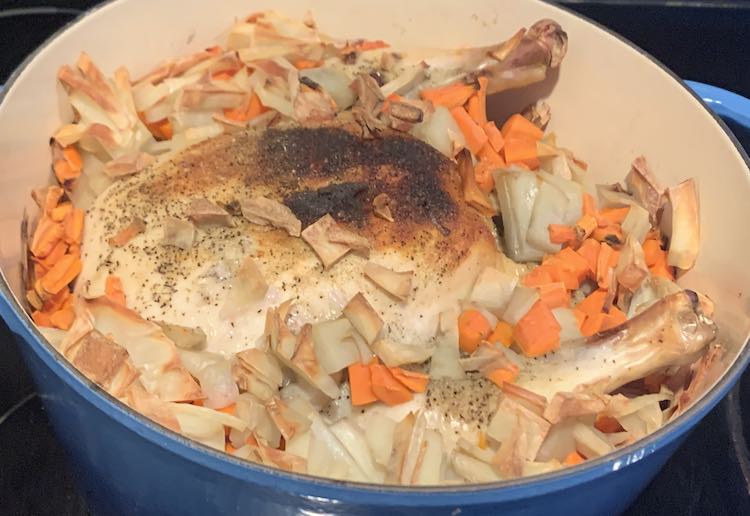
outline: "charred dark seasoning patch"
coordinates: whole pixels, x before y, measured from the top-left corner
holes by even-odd
[[[260,136],[257,148],[258,166],[266,174],[276,177],[295,177],[298,186],[311,179],[327,180],[329,191],[289,188],[284,196],[297,216],[307,225],[324,214],[321,210],[325,208],[339,220],[346,221],[358,226],[366,223],[366,212],[361,209],[361,202],[353,203],[351,197],[340,194],[352,191],[352,183],[346,181],[346,174],[358,168],[363,172],[357,175],[371,186],[364,194],[355,187],[356,193],[367,206],[378,193],[387,193],[394,202],[397,216],[418,223],[442,223],[455,215],[457,206],[441,185],[441,174],[451,166],[451,162],[430,146],[420,141],[404,135],[386,135],[380,138],[364,139],[342,129],[326,127],[312,128],[299,127],[284,129],[269,129]]]

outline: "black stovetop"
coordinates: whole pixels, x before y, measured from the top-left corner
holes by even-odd
[[[747,0],[721,1],[683,0],[679,2],[610,0],[589,1],[565,0],[560,2],[628,37],[685,78],[710,83],[750,96],[750,54],[746,50],[745,27],[750,26],[750,4]],[[750,514],[750,463],[747,446],[750,435],[750,373],[747,373],[731,394],[704,419],[626,514],[633,515],[727,515]],[[0,320],[0,515],[74,516],[88,514],[83,497],[77,488],[66,459],[52,432],[43,408],[7,327]],[[3,50],[0,54],[0,85],[28,52],[83,9],[96,4],[97,0],[49,0],[43,3],[20,0],[0,0],[0,35]],[[750,132],[732,126],[746,148],[750,150]]]

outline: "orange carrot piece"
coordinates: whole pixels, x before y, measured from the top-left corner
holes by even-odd
[[[588,193],[584,193],[583,198],[583,204],[582,215],[588,215],[596,217],[597,213],[596,204],[595,200],[592,195]]]
[[[582,336],[589,337],[601,331],[606,319],[607,314],[601,312],[595,314],[587,315],[586,319],[580,329]]]
[[[216,409],[214,409],[225,414],[232,415],[232,416],[236,415],[236,405],[237,404],[233,403],[232,404],[222,408]]]
[[[83,163],[82,158],[79,152],[75,146],[71,145],[64,148],[62,152],[67,162],[72,170],[80,172],[82,169]]]
[[[488,140],[480,150],[476,157],[481,161],[486,161],[493,165],[495,169],[496,168],[501,168],[507,166],[504,160],[500,154],[492,147]]]
[[[550,272],[550,267],[546,266],[544,264],[533,269],[523,277],[522,282],[526,287],[537,287],[554,282],[554,281]]]
[[[224,115],[226,118],[240,122],[246,122],[268,110],[265,106],[263,106],[257,94],[254,91],[243,104],[236,108],[228,108],[224,109]]]
[[[474,169],[475,179],[476,184],[483,192],[488,193],[492,191],[495,185],[494,182],[493,171],[500,167],[486,160],[482,160],[477,163]]]
[[[605,289],[609,288],[609,273],[610,269],[615,267],[619,258],[619,252],[610,247],[606,242],[602,242],[601,245],[597,261],[597,272],[596,279],[600,288]]]
[[[234,73],[226,70],[222,70],[214,73],[211,75],[211,79],[218,81],[225,81],[230,80],[234,77]]]
[[[72,325],[73,321],[75,318],[75,314],[73,308],[64,308],[55,312],[50,315],[50,321],[53,326],[60,329],[64,330],[68,330]]]
[[[538,287],[541,301],[551,309],[562,307],[568,307],[571,299],[570,294],[564,283],[560,282],[551,283]]]
[[[323,62],[322,60],[313,60],[301,58],[296,60],[292,63],[294,67],[300,70],[315,68],[322,66]]]
[[[225,452],[228,454],[234,454],[236,450],[229,442],[226,442],[225,445]]]
[[[63,238],[65,232],[63,224],[54,222],[51,218],[42,217],[39,222],[32,238],[30,249],[33,255],[38,258],[43,258],[49,255],[53,250],[59,241]]]
[[[573,308],[573,314],[575,317],[577,322],[577,326],[580,330],[587,316],[585,312],[582,311],[577,308]]]
[[[507,321],[499,321],[492,332],[487,338],[487,342],[491,344],[499,343],[508,348],[513,343],[513,327]]]
[[[396,380],[397,380],[413,392],[418,393],[425,392],[430,379],[429,375],[421,373],[405,370],[399,367],[391,367],[389,370]]]
[[[621,432],[624,430],[616,418],[607,415],[599,414],[596,419],[594,423],[594,427],[600,431],[604,433],[614,433]]]
[[[492,371],[485,376],[496,385],[502,389],[504,383],[514,383],[518,376],[520,371],[517,366],[514,365],[510,368],[499,368]]]
[[[488,337],[492,330],[489,322],[483,314],[479,311],[470,309],[461,313],[458,320],[459,346],[461,350],[467,353],[473,353],[482,341]]]
[[[452,110],[454,108],[463,107],[469,99],[476,91],[475,87],[461,82],[457,82],[446,86],[435,88],[422,90],[420,93],[421,98],[431,102],[436,106],[442,106]],[[467,118],[471,119],[467,112],[466,114]]]
[[[505,144],[503,150],[506,162],[509,164],[523,164],[533,170],[538,168],[540,164],[538,157],[537,146],[537,142],[533,140],[513,137],[509,137],[505,139]]]
[[[342,53],[346,54],[353,52],[361,52],[383,48],[387,48],[391,45],[381,40],[356,40],[358,41],[348,42],[346,46],[342,48]]]
[[[550,283],[559,282],[563,282],[568,290],[574,290],[580,287],[580,284],[583,274],[558,254],[551,256],[545,260],[543,265],[549,268],[549,275],[551,279]]]
[[[494,150],[499,153],[504,146],[504,139],[502,134],[493,121],[488,121],[483,127],[484,130],[488,137],[488,141]]]
[[[114,302],[123,306],[126,306],[126,300],[123,288],[122,283],[119,277],[112,275],[106,277],[105,286],[105,296]]]
[[[41,280],[41,286],[48,294],[55,294],[68,285],[81,271],[81,260],[75,256],[69,255],[64,255],[44,276]]]
[[[615,243],[620,242],[624,242],[624,236],[621,227],[618,225],[609,225],[602,227],[601,225],[592,232],[591,237],[600,242],[611,242]]]
[[[570,226],[558,224],[550,224],[548,228],[550,241],[555,244],[565,244],[575,242],[577,238],[577,234],[574,228]]]
[[[601,244],[597,241],[593,239],[585,239],[576,252],[587,262],[590,272],[593,276],[596,276],[597,270],[597,265]]]
[[[596,290],[583,299],[576,307],[577,310],[589,316],[593,316],[602,312],[607,295],[606,290]]]
[[[64,229],[64,238],[67,243],[72,244],[82,244],[82,239],[85,211],[79,208],[74,208],[66,217],[63,223]]]
[[[151,123],[147,123],[146,125],[149,130],[156,139],[160,141],[166,140],[170,140],[173,136],[173,128],[170,120],[165,118],[163,120]]]
[[[33,258],[41,264],[48,270],[53,267],[68,250],[68,246],[63,240],[59,240],[51,252],[44,258]]]
[[[450,110],[453,117],[465,138],[467,146],[472,153],[477,155],[488,140],[487,136],[480,126],[475,123],[463,107],[459,106]]]
[[[599,212],[599,217],[600,221],[603,221],[605,226],[612,225],[617,225],[622,224],[628,213],[631,207],[627,206],[628,207],[616,208],[610,208],[604,209]]]
[[[52,323],[50,314],[42,311],[37,310],[32,313],[32,319],[37,326],[48,327],[55,327]]]
[[[47,190],[43,204],[43,214],[49,215],[54,208],[58,205],[61,199],[65,192],[64,189],[58,186],[50,186]]]
[[[576,228],[581,231],[583,239],[587,238],[596,230],[598,226],[598,222],[595,216],[591,215],[583,215],[576,223]]]
[[[560,342],[560,334],[561,328],[549,307],[541,301],[537,301],[527,313],[522,317],[514,328],[513,338],[525,355],[531,357],[537,357],[558,349]]]
[[[372,389],[371,375],[369,366],[359,363],[348,365],[348,372],[351,395],[351,401],[353,406],[362,406],[377,401],[377,397]]]
[[[601,327],[600,331],[604,331],[618,326],[623,323],[627,321],[627,316],[620,310],[616,307],[612,306],[604,319]]]
[[[486,100],[488,81],[487,77],[480,77],[478,80],[479,88],[475,95],[470,97],[467,103],[467,110],[472,119],[480,126],[484,127],[488,122],[486,114]]]
[[[520,114],[513,114],[503,125],[501,131],[502,134],[505,139],[513,138],[529,140],[536,142],[542,139],[544,135],[542,130]]]
[[[565,262],[567,268],[575,274],[579,282],[586,278],[590,273],[590,269],[588,261],[575,251],[567,246],[555,255]]]
[[[54,162],[53,167],[54,172],[57,179],[60,183],[64,183],[78,178],[81,174],[81,170],[74,170],[66,160],[58,160]]]
[[[663,250],[659,241],[652,239],[648,239],[644,241],[643,246],[644,256],[645,262],[648,267],[652,267],[658,264],[662,259],[662,255],[666,254],[666,251]]]
[[[376,397],[387,405],[392,406],[407,402],[413,398],[412,392],[394,377],[386,366],[378,364],[371,364],[369,367],[371,376],[372,390]]]
[[[564,458],[563,464],[570,466],[578,465],[584,462],[585,458],[576,451],[573,451]]]
[[[62,222],[66,216],[73,208],[71,203],[66,202],[60,204],[51,210],[50,214],[50,218],[56,222]]]
[[[72,297],[70,290],[65,288],[59,292],[52,296],[44,302],[42,309],[45,312],[51,314],[63,308],[68,304]]]

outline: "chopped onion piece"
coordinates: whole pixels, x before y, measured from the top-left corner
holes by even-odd
[[[369,303],[361,292],[355,295],[343,309],[343,314],[366,341],[370,345],[374,343],[383,327],[383,321],[380,317],[377,312]]]
[[[477,277],[470,295],[469,300],[473,303],[492,312],[495,316],[501,316],[508,304],[510,300],[518,281],[516,277],[491,267],[485,267]]]
[[[541,260],[544,254],[543,252],[530,246],[527,242],[527,235],[534,205],[539,189],[536,175],[522,170],[511,169],[507,170],[495,171],[494,176],[498,203],[502,217],[504,232],[503,236],[504,250],[512,260],[519,262]]]
[[[561,328],[560,337],[560,341],[564,342],[576,340],[582,338],[583,336],[578,326],[578,321],[570,308],[559,307],[552,310],[554,316]]]
[[[343,445],[347,450],[370,482],[375,482],[382,483],[385,477],[385,473],[384,469],[376,464],[369,449],[364,435],[353,425],[347,420],[341,420],[330,426],[330,430]]]
[[[338,111],[342,111],[347,109],[352,106],[355,100],[355,95],[353,91],[350,87],[352,80],[343,70],[331,67],[315,68],[300,71],[300,77],[306,77],[312,80],[319,85],[332,97],[336,104]]]
[[[542,181],[535,199],[526,237],[527,243],[537,249],[550,254],[560,251],[561,245],[550,242],[549,228],[550,224],[564,224],[568,203],[568,199],[562,191],[547,181]]]
[[[366,421],[365,430],[365,438],[374,458],[375,462],[385,467],[387,466],[393,450],[394,442],[394,436],[397,423],[390,418],[379,413],[375,412],[369,415]]]
[[[413,271],[396,272],[392,270],[369,261],[364,268],[364,274],[375,283],[389,293],[402,300],[405,300],[410,295],[412,287]]]
[[[413,345],[394,342],[386,338],[382,338],[375,341],[372,345],[372,351],[389,367],[396,367],[407,364],[421,363],[429,359],[435,354],[436,350],[435,346],[417,345]]]
[[[486,463],[469,456],[463,453],[455,453],[452,457],[452,465],[456,472],[464,479],[471,483],[483,483],[496,482],[503,479],[495,470],[492,466]]]
[[[254,260],[249,256],[244,259],[241,265],[233,274],[230,284],[230,288],[220,312],[220,317],[224,319],[233,319],[252,308],[256,307],[259,303],[263,301],[268,290],[268,286],[260,270]]]
[[[413,478],[412,485],[439,485],[442,478],[444,468],[443,457],[444,455],[442,437],[436,430],[430,429],[426,429],[424,435],[424,449],[420,452]]]
[[[626,216],[621,225],[624,236],[631,236],[638,242],[643,243],[652,226],[649,217],[649,212],[644,208],[636,204],[632,204]]]
[[[454,119],[449,110],[441,106],[437,106],[432,114],[426,115],[422,123],[415,124],[411,132],[414,136],[435,148],[447,157],[451,158],[455,157],[458,152],[466,146],[465,140],[461,131]]]
[[[325,373],[330,374],[337,372],[354,363],[359,362],[360,354],[352,335],[354,329],[351,323],[345,318],[342,318],[330,321],[323,321],[312,326],[312,335],[316,357],[321,367]]]
[[[698,190],[696,183],[693,179],[689,179],[674,187],[668,189],[669,206],[671,207],[671,226],[666,233],[669,237],[669,248],[667,260],[669,265],[674,266],[684,271],[690,270],[695,263],[700,249],[700,216]]]
[[[576,443],[576,447],[579,452],[589,459],[598,457],[606,454],[612,451],[613,447],[602,433],[595,429],[581,423],[577,423],[573,429],[573,435]]]
[[[333,264],[349,252],[350,247],[339,243],[331,242],[328,236],[328,231],[337,224],[334,219],[328,213],[317,221],[306,228],[301,232],[301,238],[310,245],[321,260],[326,269],[330,268]]]

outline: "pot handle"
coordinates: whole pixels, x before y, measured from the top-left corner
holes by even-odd
[[[750,128],[750,99],[744,97],[721,88],[693,81],[685,81],[688,86],[720,117],[729,119],[747,128]]]

